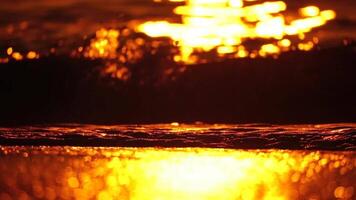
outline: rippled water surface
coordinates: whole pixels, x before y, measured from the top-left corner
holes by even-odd
[[[100,126],[96,125],[61,125],[0,128],[0,200],[19,199],[161,199],[295,199],[354,199],[356,190],[356,173],[355,132],[356,124],[290,125],[269,125],[263,124],[217,125],[199,124],[187,125],[174,123],[170,124]]]
[[[349,199],[356,199],[356,123],[309,125],[232,124],[185,124],[174,123],[170,124],[138,125],[95,125],[69,124],[5,127],[0,127],[0,200],[59,199],[97,199],[101,200],[120,199],[155,199],[228,199],[259,200],[306,199],[310,200]],[[9,46],[22,53],[32,49],[44,56],[55,50],[60,54],[68,54],[79,46],[85,45],[99,28],[117,28],[148,20],[177,20],[179,17],[171,14],[175,4],[164,1],[158,4],[150,0],[65,0],[61,1],[49,0],[23,1],[19,0],[1,0],[0,13],[0,57],[6,55]],[[318,37],[323,45],[333,41],[339,46],[345,38],[352,40],[356,39],[354,0],[326,1],[312,1],[323,9],[334,9],[337,14],[337,19],[326,26],[313,32],[313,36]],[[288,13],[293,13],[298,7],[309,5],[311,1],[288,1]]]
[[[257,124],[241,124],[237,125],[217,124],[213,125],[205,124],[181,124],[174,123],[170,124],[142,125],[118,125],[114,126],[80,125],[76,124],[66,125],[36,126],[4,128],[0,128],[0,145],[48,145],[52,146],[56,145],[65,146],[112,146],[135,147],[202,147],[223,148],[246,149],[297,149],[302,150],[306,149],[321,150],[355,150],[356,146],[356,124],[333,124],[311,125],[279,125]]]

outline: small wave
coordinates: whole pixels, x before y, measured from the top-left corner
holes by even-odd
[[[356,124],[352,124],[292,125],[247,124],[217,124],[213,125],[209,124],[164,124],[142,125],[89,125],[77,124],[29,126],[23,127],[0,128],[0,145],[8,146],[13,145],[50,146],[99,146],[142,147],[196,147],[219,148],[244,149],[281,149],[304,150],[356,150]]]

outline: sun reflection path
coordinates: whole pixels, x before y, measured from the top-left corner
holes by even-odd
[[[333,10],[321,10],[315,6],[309,6],[299,9],[300,18],[292,20],[290,16],[286,17],[281,13],[287,9],[286,3],[282,1],[278,1],[259,3],[255,3],[247,2],[247,7],[242,0],[186,0],[185,5],[178,6],[174,9],[174,13],[181,16],[183,23],[171,23],[167,21],[150,21],[140,24],[136,29],[152,37],[169,37],[173,39],[180,48],[181,54],[175,56],[174,60],[178,62],[183,62],[189,64],[193,64],[197,62],[197,57],[193,55],[196,52],[208,52],[215,49],[220,56],[225,56],[229,54],[236,58],[246,57],[248,56],[252,58],[259,56],[276,55],[291,48],[291,42],[287,37],[298,35],[299,38],[304,39],[304,34],[311,31],[314,28],[324,25],[326,22],[335,18],[336,14]],[[246,39],[258,39],[275,40],[270,43],[266,43],[255,50],[247,50],[243,44]],[[299,50],[308,50],[312,49],[315,43],[311,42],[303,42],[297,45]]]
[[[194,148],[172,148],[168,149],[152,148],[87,148],[65,147],[1,147],[0,152],[0,189],[0,199],[106,199],[195,199],[274,199],[351,199],[355,196],[356,158],[354,152],[285,151],[277,150],[260,151],[256,150],[252,151]]]
[[[13,47],[8,47],[6,50],[6,55],[4,56],[0,56],[0,64],[4,63],[8,63],[11,60],[20,61],[25,59],[28,60],[38,59],[40,58],[40,54],[37,52],[30,50],[32,51],[24,52],[20,53],[22,52],[15,51]]]

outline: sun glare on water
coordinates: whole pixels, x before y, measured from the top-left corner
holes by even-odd
[[[278,54],[283,51],[287,51],[291,46],[291,41],[289,37],[296,35],[302,39],[305,33],[310,32],[313,28],[322,26],[328,21],[334,19],[337,14],[332,10],[321,10],[315,6],[309,6],[299,9],[300,18],[291,20],[281,13],[287,9],[286,3],[282,1],[264,2],[263,3],[245,2],[241,0],[187,0],[184,5],[179,6],[174,9],[174,13],[182,17],[182,23],[171,23],[167,21],[150,21],[143,23],[136,27],[137,31],[143,32],[152,37],[168,37],[174,40],[180,48],[180,55],[176,55],[174,60],[190,64],[195,63],[196,59],[193,55],[194,52],[207,52],[216,49],[218,55],[223,56],[231,53],[235,58],[251,56],[249,57],[264,56]],[[259,49],[251,50],[247,50],[242,43],[248,39],[263,39],[271,41],[261,45]],[[313,48],[314,42],[298,43],[299,50],[309,50]]]
[[[337,16],[334,10],[323,10],[314,5],[303,7],[293,12],[287,9],[287,4],[282,1],[232,0],[168,0],[170,4],[179,4],[172,10],[180,19],[179,23],[168,20],[154,21],[150,18],[138,21],[134,19],[127,22],[123,27],[99,28],[93,36],[74,47],[69,53],[69,57],[83,57],[87,59],[100,59],[106,61],[101,73],[124,81],[129,80],[132,75],[129,67],[148,59],[160,60],[161,65],[184,64],[184,65],[204,63],[225,59],[266,57],[271,56],[275,58],[281,53],[293,50],[310,51],[320,42],[318,37],[307,33],[318,27],[322,26]],[[46,55],[56,55],[56,48],[51,48],[49,52],[32,50],[27,52],[15,47],[8,47],[0,57],[0,64],[12,61],[31,60],[42,58]],[[162,0],[154,0],[156,4]]]
[[[0,149],[0,167],[3,172],[0,176],[0,187],[4,188],[0,193],[0,199],[65,199],[86,199],[109,200],[119,199],[144,200],[157,200],[161,199],[170,200],[213,200],[217,199],[232,200],[266,200],[319,199],[351,199],[355,196],[353,180],[355,173],[356,162],[354,154],[348,153],[289,151],[274,150],[264,151],[252,151],[194,148],[174,148],[170,149],[152,148],[89,148],[67,147],[33,147],[29,149],[25,147],[5,147]]]

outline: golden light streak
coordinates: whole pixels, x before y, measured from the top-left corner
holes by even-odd
[[[335,18],[336,16],[336,15],[335,11],[331,10],[325,10],[320,12],[320,16],[325,20],[331,20]]]
[[[277,46],[273,44],[264,44],[266,45],[262,45],[260,50],[259,52],[260,56],[265,56],[269,54],[278,54],[280,52],[280,48]]]
[[[12,58],[18,61],[23,59],[23,55],[22,55],[18,52],[14,52],[10,55],[12,55]]]
[[[37,198],[56,199],[108,199],[155,200],[159,199],[176,200],[184,199],[189,200],[199,199],[204,200],[222,199],[227,200],[254,200],[321,199],[351,199],[355,197],[354,172],[356,166],[355,157],[351,152],[288,151],[278,150],[235,150],[192,148],[92,148],[64,147],[2,147],[0,153],[0,167],[3,172],[0,176],[0,186],[6,186],[0,193],[0,197],[9,199],[19,199],[19,194],[23,193],[27,195],[27,199]],[[27,153],[27,157],[21,157],[23,153]]]
[[[239,45],[238,50],[235,57],[239,58],[243,58],[248,57],[249,53],[244,47],[245,46],[240,46]]]
[[[311,17],[318,16],[320,12],[320,9],[318,7],[314,6],[309,6],[299,9],[299,12],[301,16],[307,17]]]
[[[27,53],[23,53],[16,51],[15,51],[13,47],[8,47],[6,50],[6,55],[4,57],[0,57],[0,63],[5,64],[3,63],[7,63],[11,60],[19,61],[27,59],[30,60],[34,59],[38,59],[40,54],[34,51],[28,51]]]
[[[333,10],[325,10],[321,11],[317,6],[308,6],[300,9],[299,12],[302,18],[286,21],[285,16],[279,13],[285,11],[287,7],[286,3],[282,1],[265,2],[248,6],[244,6],[243,0],[187,0],[185,5],[179,6],[174,9],[174,13],[182,16],[182,23],[171,23],[167,21],[149,21],[141,24],[136,27],[137,31],[143,32],[152,37],[170,37],[175,41],[180,49],[181,55],[174,57],[174,61],[180,61],[189,64],[194,64],[196,59],[192,57],[193,52],[202,50],[206,52],[216,49],[218,55],[222,55],[234,53],[242,55],[236,57],[246,57],[245,52],[239,51],[236,47],[242,44],[245,40],[259,38],[278,40],[273,44],[267,44],[268,46],[261,45],[260,54],[277,54],[281,52],[281,48],[287,49],[292,45],[287,41],[285,37],[295,35],[304,38],[304,34],[311,31],[312,29],[323,25],[328,21],[333,19],[337,16]],[[303,48],[303,50],[310,49],[308,48]]]
[[[10,46],[7,50],[7,55],[9,55],[10,56],[13,52],[13,48],[11,47]]]
[[[299,43],[298,45],[298,49],[303,51],[307,51],[311,50],[314,46],[313,42],[308,42],[306,43]]]
[[[28,52],[26,56],[28,60],[29,59],[33,59],[38,58],[38,54],[36,52],[32,51]]]
[[[180,124],[177,122],[172,122],[171,125],[172,126],[178,127]]]
[[[100,30],[96,31],[96,36],[91,42],[87,52],[85,52],[85,56],[87,57],[94,58],[116,58],[117,54],[117,52],[116,51],[119,45],[118,36],[119,38],[119,31],[114,29],[98,29]]]
[[[290,47],[291,43],[292,42],[288,39],[282,39],[284,40],[280,40],[278,43],[279,46],[282,47],[287,47],[285,48]]]

